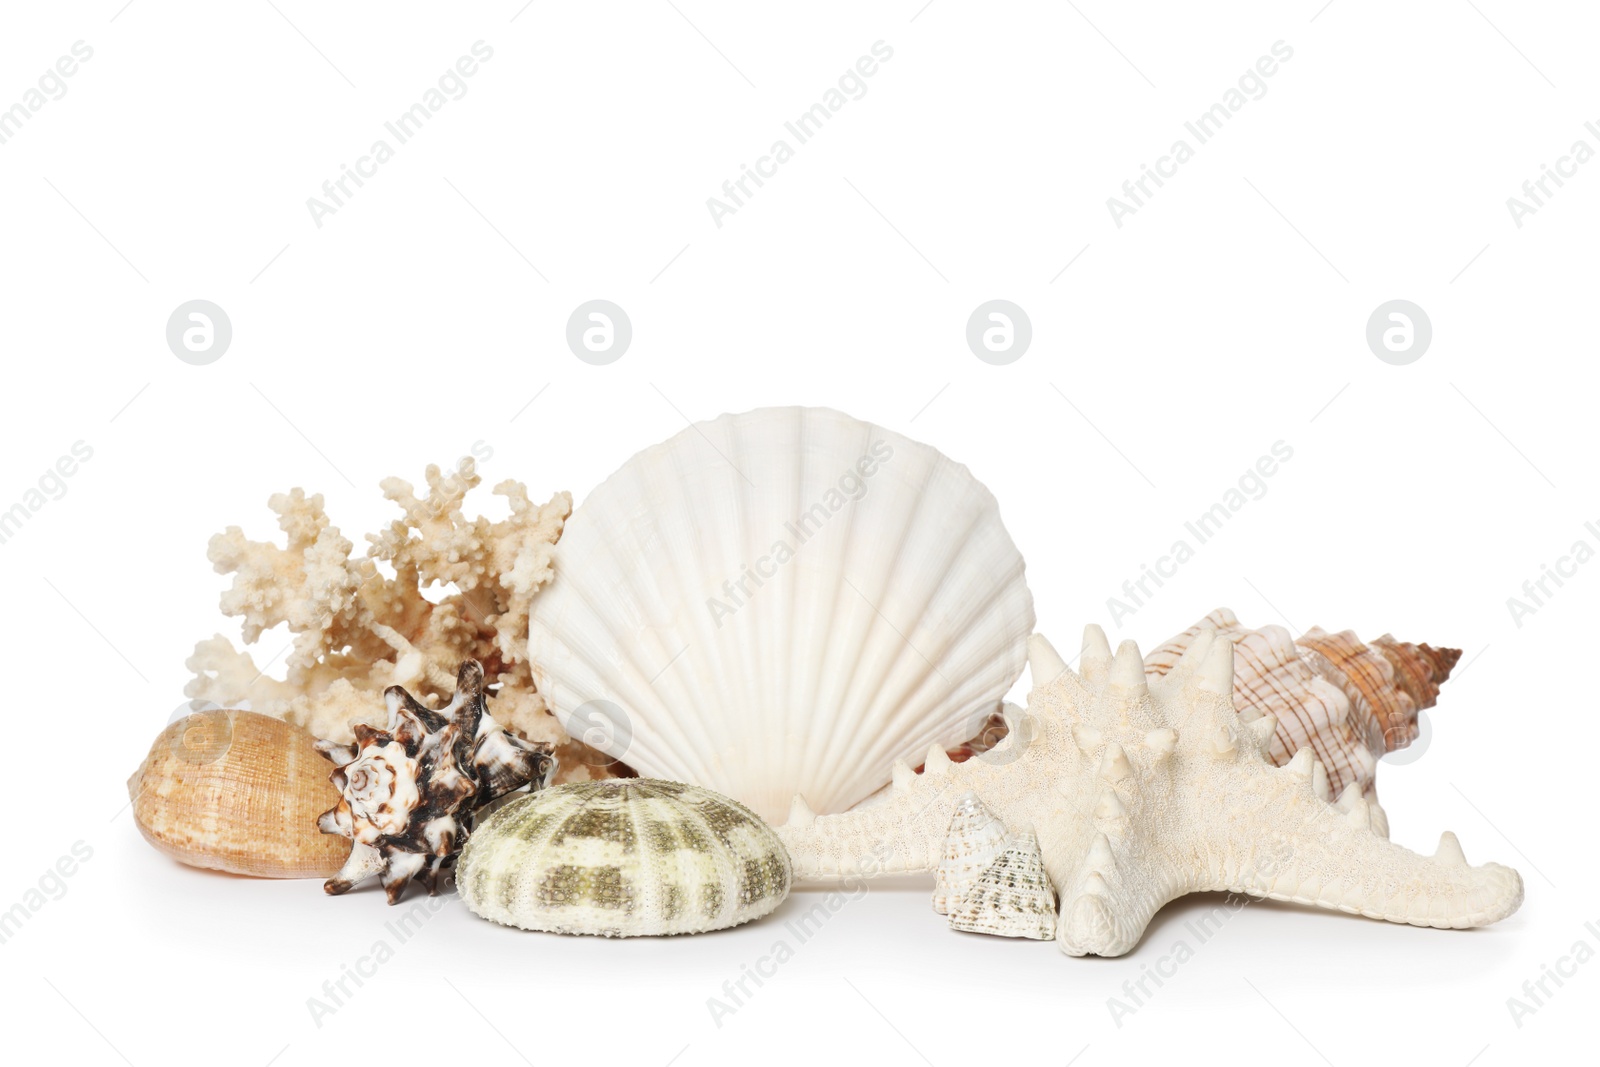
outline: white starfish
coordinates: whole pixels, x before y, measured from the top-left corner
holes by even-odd
[[[1187,893],[1226,890],[1421,926],[1463,928],[1490,924],[1516,911],[1524,895],[1518,872],[1495,863],[1469,867],[1454,835],[1446,831],[1431,859],[1391,843],[1374,830],[1373,807],[1353,784],[1331,804],[1325,771],[1306,748],[1280,769],[1264,756],[1276,723],[1271,715],[1243,724],[1231,705],[1233,645],[1204,631],[1166,677],[1148,682],[1138,647],[1125,640],[1113,659],[1103,630],[1086,627],[1079,673],[1071,670],[1040,635],[1031,640],[1030,671],[1035,682],[1026,713],[1012,719],[1009,737],[989,753],[957,765],[935,746],[921,775],[897,763],[893,795],[884,805],[853,812],[817,817],[797,795],[789,821],[779,829],[799,878],[935,870],[959,799],[970,791],[1014,832],[1033,830],[1060,904],[1054,938],[1067,954],[1114,956],[1131,951],[1160,906]]]

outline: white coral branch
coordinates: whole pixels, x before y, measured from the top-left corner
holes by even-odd
[[[572,508],[571,494],[560,492],[543,504],[533,502],[522,482],[502,481],[493,491],[510,502],[510,514],[499,522],[464,516],[464,499],[481,481],[471,459],[449,473],[426,468],[427,495],[419,497],[411,483],[397,477],[382,480],[384,496],[398,505],[402,514],[377,534],[366,535],[367,555],[352,558],[353,543],[329,522],[322,497],[297,488],[269,499],[285,543],[250,540],[237,525],[212,538],[207,555],[217,571],[234,579],[221,598],[222,613],[240,618],[244,644],[255,644],[266,632],[283,625],[294,637],[281,680],[268,676],[252,657],[219,635],[198,643],[188,665],[195,675],[185,690],[189,696],[227,705],[249,701],[254,710],[295,721],[323,738],[348,742],[354,722],[384,720],[383,689],[400,684],[431,698],[448,698],[460,662],[479,658],[499,682],[495,714],[528,738],[571,746],[538,694],[525,655],[528,611],[537,592],[552,578],[552,552]],[[572,758],[563,768],[583,779],[586,761]],[[441,585],[448,591],[434,603],[423,591]],[[379,564],[393,567],[392,579]]]

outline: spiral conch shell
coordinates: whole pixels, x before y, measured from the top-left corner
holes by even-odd
[[[1241,720],[1249,724],[1270,713],[1278,723],[1267,756],[1280,767],[1302,748],[1309,748],[1327,771],[1326,790],[1336,797],[1352,782],[1370,799],[1375,796],[1376,761],[1387,752],[1405,747],[1418,736],[1418,711],[1435,706],[1441,685],[1461,655],[1460,650],[1400,642],[1387,634],[1367,644],[1349,630],[1330,634],[1315,626],[1296,639],[1282,626],[1244,627],[1230,610],[1222,607],[1150,653],[1145,660],[1146,674],[1153,678],[1166,675],[1203,630],[1233,642],[1236,666],[1232,698]]]
[[[188,865],[249,876],[289,878],[327,877],[337,871],[350,851],[349,842],[317,833],[317,814],[338,799],[310,733],[282,720],[243,710],[213,710],[194,714],[170,724],[154,741],[144,762],[127,783],[135,822],[143,836],[160,851]]]

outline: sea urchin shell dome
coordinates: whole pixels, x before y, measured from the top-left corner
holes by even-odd
[[[473,913],[505,925],[549,932],[627,936],[693,933],[733,926],[768,914],[785,899],[791,882],[791,860],[773,830],[748,808],[708,790],[670,781],[627,779],[558,786],[510,803],[485,821],[463,850],[457,873],[457,889]]]

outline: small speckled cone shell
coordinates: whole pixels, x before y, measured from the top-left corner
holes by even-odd
[[[994,862],[975,881],[962,899],[950,909],[949,925],[957,930],[1001,936],[1048,940],[1055,937],[1056,903],[1054,891],[1048,879],[1038,841],[1032,832],[1024,831],[1017,834]]]
[[[473,832],[458,861],[456,882],[461,897],[473,913],[500,924],[558,933],[630,936],[693,933],[734,926],[770,913],[787,896],[793,874],[788,854],[772,829],[751,810],[712,791],[675,782],[647,779],[627,779],[571,784],[550,788],[506,805]]]
[[[935,874],[935,885],[932,901],[933,909],[940,914],[947,914],[976,880],[1000,855],[1006,845],[1008,835],[1003,823],[982,804],[974,793],[969,792],[960,799],[950,823],[943,855]]]
[[[128,782],[134,819],[142,835],[160,851],[188,865],[259,877],[324,878],[336,872],[350,851],[350,841],[321,834],[315,825],[318,814],[338,801],[338,794],[328,779],[326,762],[314,748],[314,739],[303,729],[275,718],[246,711],[220,710],[196,713],[169,725],[154,741],[143,764]]]

